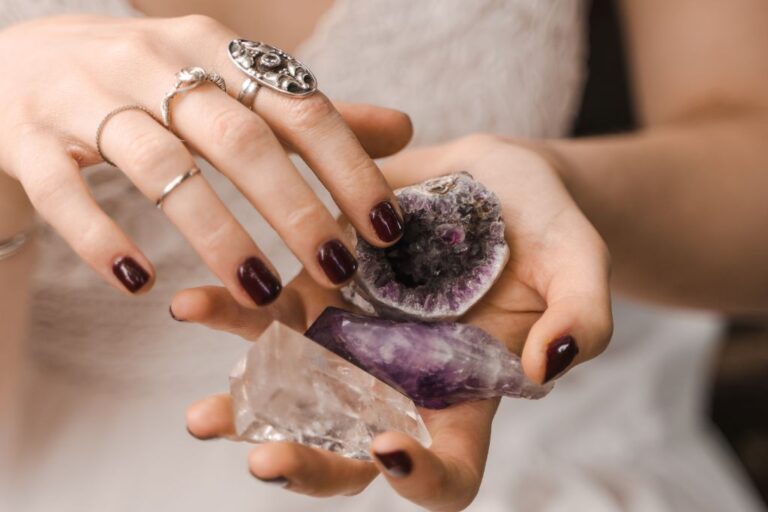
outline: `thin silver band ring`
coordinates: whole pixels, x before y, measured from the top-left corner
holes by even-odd
[[[258,82],[250,78],[246,78],[243,82],[239,93],[237,97],[237,100],[248,108],[253,110],[255,98],[261,86]]]
[[[141,105],[135,104],[128,105],[125,105],[117,108],[108,113],[102,120],[98,126],[96,133],[95,142],[96,148],[99,154],[104,161],[106,163],[112,166],[116,166],[110,159],[106,157],[102,150],[101,141],[104,129],[108,122],[115,116],[120,113],[131,110],[136,110],[141,111],[151,116],[154,120],[158,121],[157,117],[147,108]]]
[[[5,240],[0,240],[0,261],[11,257],[21,251],[21,250],[25,245],[29,238],[29,232],[25,231]]]
[[[168,183],[163,190],[160,196],[157,200],[155,204],[158,209],[162,209],[163,202],[171,193],[185,181],[201,173],[199,168],[195,166],[190,169],[186,172],[178,176]]]

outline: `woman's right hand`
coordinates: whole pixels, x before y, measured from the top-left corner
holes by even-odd
[[[110,111],[125,105],[145,105],[159,118],[162,98],[174,85],[176,72],[192,65],[220,73],[228,85],[229,95],[209,84],[180,95],[173,101],[173,133],[142,111],[124,111],[110,120],[102,133],[102,150],[153,203],[168,183],[194,166],[193,152],[201,155],[232,181],[297,255],[315,282],[332,289],[350,278],[357,267],[341,228],[287,157],[284,146],[298,152],[332,194],[333,199],[367,241],[380,247],[396,242],[402,231],[401,215],[394,195],[369,155],[382,156],[399,150],[410,138],[411,124],[402,113],[365,106],[339,105],[338,109],[319,91],[305,98],[289,97],[263,87],[258,93],[252,111],[234,99],[245,76],[228,60],[227,43],[237,35],[213,20],[199,15],[173,19],[123,19],[78,16],[41,19],[0,31],[0,64],[7,79],[0,81],[0,168],[21,183],[36,209],[88,264],[112,284],[133,293],[149,290],[155,276],[151,263],[120,228],[97,205],[80,173],[80,168],[102,161],[94,145],[98,124]],[[249,307],[271,303],[281,291],[280,280],[271,264],[200,174],[174,191],[163,203],[163,210],[240,304]]]

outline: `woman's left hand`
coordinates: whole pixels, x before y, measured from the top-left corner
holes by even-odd
[[[388,160],[382,169],[393,187],[400,187],[452,172],[467,171],[500,197],[506,226],[505,236],[511,248],[511,259],[490,292],[461,320],[478,325],[507,344],[512,351],[522,354],[523,368],[530,379],[539,383],[555,378],[574,365],[595,357],[607,346],[612,330],[609,285],[609,255],[600,237],[575,204],[550,162],[538,150],[492,136],[475,135],[444,145],[404,152]],[[413,502],[434,510],[461,510],[470,503],[478,491],[488,451],[490,425],[499,400],[463,403],[443,410],[421,410],[434,444],[427,450],[406,435],[388,432],[376,438],[371,448],[378,457],[376,465],[396,491]],[[252,311],[238,305],[224,289],[211,287],[182,291],[173,301],[172,310],[178,318],[201,323],[254,340],[275,319],[303,332],[326,306],[346,307],[337,291],[320,288],[304,273],[293,281],[282,298],[264,311]],[[285,478],[291,490],[317,496],[360,492],[377,474],[371,463],[348,460],[334,454],[286,442],[255,446],[250,457],[250,471],[260,479]],[[201,438],[224,436],[234,432],[230,399],[223,395],[200,401],[188,410],[188,430]]]
[[[431,510],[461,510],[470,504],[479,489],[487,456],[492,420],[498,405],[498,399],[464,403],[441,410],[419,409],[432,438],[432,446],[428,449],[409,436],[398,432],[389,432],[379,435],[370,446],[376,463],[349,459],[327,451],[287,442],[260,444],[252,449],[248,461],[250,471],[257,479],[276,484],[298,493],[319,497],[358,494],[381,472],[396,491],[406,498]],[[288,285],[280,299],[268,308],[253,310],[239,305],[223,287],[205,287],[182,291],[173,299],[172,310],[176,318],[204,324],[215,329],[228,331],[254,341],[273,320],[277,320],[302,333],[327,306],[347,307],[336,290],[324,289],[313,281],[305,271],[296,278]],[[192,435],[202,440],[234,435],[234,425],[230,395],[220,394],[201,400],[188,409],[187,426]]]

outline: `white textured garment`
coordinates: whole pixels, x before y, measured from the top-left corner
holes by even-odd
[[[194,253],[156,209],[115,170],[103,168],[87,174],[101,206],[126,229],[155,264],[159,280],[150,295],[127,298],[105,285],[49,230],[41,236],[39,269],[35,284],[22,452],[24,464],[17,471],[15,512],[252,511],[395,511],[416,509],[378,481],[359,497],[318,500],[295,495],[255,482],[245,468],[249,446],[222,441],[198,442],[185,433],[184,409],[192,400],[227,389],[227,372],[248,346],[233,336],[170,320],[167,307],[176,289],[216,282]],[[719,334],[719,322],[711,316],[655,309],[622,302],[616,305],[616,336],[603,356],[569,373],[546,400],[535,402],[504,400],[498,413],[484,484],[471,510],[486,512],[687,512],[760,511],[738,468],[703,419],[702,409],[710,354]],[[333,98],[370,102],[401,109],[413,116],[418,146],[478,131],[533,137],[565,136],[579,99],[584,70],[582,0],[338,0],[298,53],[314,70],[324,91]],[[258,215],[218,174],[207,172],[225,200],[288,281],[299,265]],[[130,16],[131,10],[119,0],[1,0],[0,24],[63,12],[102,12]]]

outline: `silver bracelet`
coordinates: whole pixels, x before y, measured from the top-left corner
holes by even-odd
[[[20,251],[29,239],[29,231],[19,233],[10,239],[0,240],[0,261],[11,257]]]

